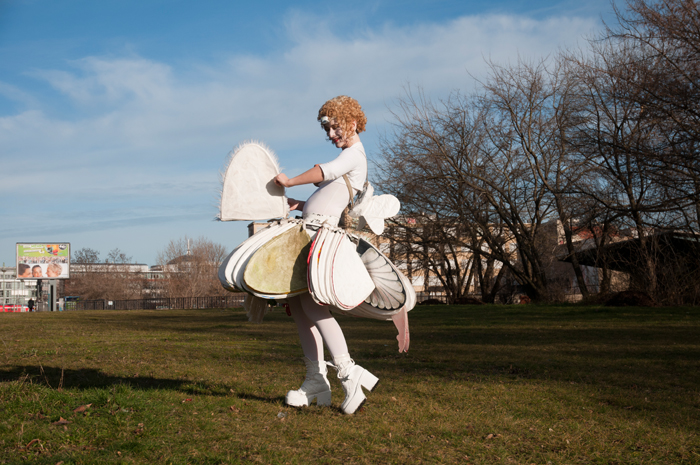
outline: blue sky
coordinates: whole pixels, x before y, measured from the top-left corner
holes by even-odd
[[[345,93],[359,99],[368,117],[367,132],[361,135],[370,159],[377,151],[377,141],[392,123],[391,110],[408,87],[421,87],[428,98],[442,98],[454,89],[468,92],[474,88],[473,78],[486,75],[485,57],[504,64],[521,56],[537,59],[563,47],[584,46],[584,38],[602,27],[601,18],[610,19],[611,7],[607,0],[547,2],[529,1],[358,0],[353,2],[269,1],[256,2],[167,0],[0,0],[0,263],[15,264],[15,242],[70,242],[74,250],[87,247],[100,251],[102,259],[116,247],[140,263],[155,264],[157,254],[172,239],[203,236],[232,249],[246,237],[246,222],[215,222],[220,173],[230,150],[245,140],[263,140],[278,156],[284,172],[291,176],[336,156],[337,150],[325,141],[316,119],[317,110],[328,98]],[[288,192],[289,197],[306,198],[312,189],[298,186]]]

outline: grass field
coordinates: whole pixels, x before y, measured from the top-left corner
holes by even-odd
[[[381,379],[362,410],[348,417],[337,409],[344,396],[337,379],[333,379],[333,408],[294,409],[283,405],[286,390],[299,387],[305,372],[292,320],[278,309],[261,325],[247,324],[243,310],[91,311],[0,315],[0,464],[76,464],[363,463],[582,464],[700,464],[700,308],[618,308],[531,305],[525,306],[421,306],[411,312],[411,350],[399,355],[392,323],[340,317],[353,357]]]

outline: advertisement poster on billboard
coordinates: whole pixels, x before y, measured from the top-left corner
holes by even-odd
[[[17,243],[17,279],[69,279],[70,243]]]

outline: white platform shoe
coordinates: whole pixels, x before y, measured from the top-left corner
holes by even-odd
[[[353,414],[367,400],[362,388],[372,391],[378,383],[378,378],[365,369],[358,365],[350,358],[349,354],[345,354],[333,358],[333,366],[338,371],[338,375],[346,395],[345,401],[341,404],[341,410],[346,414]]]
[[[285,400],[286,404],[295,407],[302,407],[309,406],[315,399],[318,406],[331,406],[331,393],[330,384],[327,378],[327,365],[325,361],[312,361],[305,356],[303,359],[306,365],[307,371],[306,377],[304,382],[298,390],[290,390],[287,394]]]

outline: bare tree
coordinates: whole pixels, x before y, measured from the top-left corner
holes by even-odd
[[[221,295],[225,295],[226,291],[220,285],[217,274],[220,265],[226,256],[226,249],[221,245],[213,242],[203,237],[192,239],[186,236],[176,240],[171,240],[165,248],[158,254],[157,261],[163,272],[164,277],[163,284],[163,291],[167,297],[197,297]]]
[[[65,282],[64,292],[68,295],[75,296],[79,296],[84,299],[91,300],[104,298],[104,291],[105,287],[101,274],[97,274],[95,268],[100,263],[99,252],[90,248],[83,248],[72,252],[71,263],[71,278]]]
[[[490,118],[485,124],[489,142],[483,149],[498,161],[504,161],[515,169],[501,170],[498,188],[500,203],[508,208],[497,207],[499,215],[517,242],[520,259],[520,269],[513,270],[519,281],[532,289],[531,296],[540,299],[553,292],[551,285],[558,277],[547,274],[556,258],[554,252],[557,243],[559,228],[543,227],[547,222],[558,221],[564,236],[564,243],[572,260],[573,270],[583,297],[588,295],[587,285],[576,257],[573,240],[575,220],[583,212],[580,192],[582,187],[594,183],[595,174],[591,171],[586,159],[573,149],[571,137],[584,118],[579,110],[580,99],[576,92],[576,76],[571,62],[559,55],[533,64],[520,60],[515,65],[501,66],[491,63],[491,76],[483,84],[484,92],[480,100]]]
[[[110,251],[105,261],[106,263],[123,264],[127,264],[132,262],[132,257],[127,255],[118,248],[115,248]]]
[[[90,264],[99,263],[99,252],[94,250],[90,248],[81,248],[73,253],[71,260],[72,263],[77,264]]]
[[[586,160],[570,147],[570,135],[580,122],[581,116],[575,108],[578,103],[571,66],[567,61],[558,59],[532,64],[520,61],[514,66],[491,65],[491,74],[478,94],[468,97],[457,94],[436,106],[419,95],[416,99],[409,93],[400,104],[401,113],[395,115],[398,122],[392,137],[383,143],[383,161],[379,169],[381,183],[412,208],[411,215],[423,212],[426,220],[433,222],[445,231],[460,231],[456,237],[439,237],[445,249],[451,244],[470,249],[474,257],[471,268],[455,268],[460,286],[470,283],[472,276],[478,276],[484,296],[490,296],[498,286],[493,272],[505,266],[531,297],[538,300],[550,298],[549,283],[558,278],[547,274],[553,262],[558,229],[544,229],[543,224],[559,220],[563,228],[566,245],[574,260],[574,271],[583,295],[588,294],[585,280],[574,254],[572,219],[580,213],[580,184],[592,182]]]
[[[600,214],[599,225],[604,225],[608,232],[630,230],[635,250],[627,256],[609,255],[603,265],[623,268],[631,272],[633,285],[663,300],[668,286],[660,284],[662,264],[673,256],[668,247],[660,242],[660,234],[673,231],[697,231],[699,187],[697,145],[698,61],[700,17],[696,3],[679,0],[666,0],[653,4],[643,0],[630,0],[625,11],[617,9],[618,26],[608,29],[605,36],[590,42],[590,50],[570,58],[577,70],[578,93],[582,118],[572,143],[597,174],[597,182],[583,193],[597,204],[589,209]],[[598,242],[603,250],[609,247],[604,237]],[[626,263],[610,263],[613,258]]]
[[[592,54],[579,60],[590,123],[583,130],[590,149],[591,162],[601,169],[604,188],[598,193],[590,192],[606,209],[618,228],[630,227],[637,238],[635,251],[620,265],[630,270],[633,285],[649,293],[659,301],[681,302],[686,294],[693,301],[698,292],[697,274],[689,271],[692,249],[681,253],[668,237],[681,233],[697,234],[700,215],[700,159],[697,155],[700,136],[700,11],[696,2],[684,0],[628,0],[625,9],[616,8],[618,24],[607,28],[606,35],[591,43]]]
[[[580,53],[561,54],[533,63],[520,60],[514,65],[489,64],[491,72],[474,95],[453,94],[445,101],[434,102],[409,90],[397,106],[394,130],[382,143],[382,153],[376,180],[386,190],[401,199],[406,216],[395,225],[400,231],[393,246],[407,262],[418,261],[454,300],[479,282],[485,300],[498,288],[499,280],[494,271],[506,269],[533,299],[549,299],[553,294],[551,270],[558,239],[567,250],[581,294],[588,296],[586,280],[579,263],[576,239],[584,230],[597,246],[598,266],[603,269],[602,290],[610,288],[610,270],[621,268],[610,260],[623,256],[604,252],[626,234],[636,249],[625,258],[635,285],[662,298],[674,282],[693,282],[693,272],[669,280],[669,270],[691,270],[694,262],[682,257],[672,239],[662,239],[660,234],[696,233],[700,228],[700,11],[692,0],[628,0],[626,10],[617,9],[618,24]],[[465,248],[474,260],[463,260]],[[694,300],[700,291],[694,288],[689,293]],[[404,223],[405,217],[415,220],[415,226]],[[559,227],[553,231],[549,224],[556,221]]]
[[[628,0],[625,9],[616,9],[618,24],[613,28],[608,28],[606,40],[613,44],[635,50],[634,59],[628,64],[637,72],[637,76],[622,76],[628,88],[634,89],[628,94],[620,94],[618,98],[638,104],[647,113],[658,119],[664,146],[648,154],[659,166],[656,182],[665,187],[669,202],[676,204],[679,215],[673,220],[692,230],[698,231],[698,221],[700,217],[700,160],[697,155],[700,138],[700,10],[697,3],[691,0],[664,0],[652,2],[647,0]]]
[[[482,136],[480,115],[472,112],[471,100],[456,93],[450,99],[437,105],[426,100],[420,92],[416,97],[409,91],[394,115],[397,121],[393,134],[382,142],[382,162],[378,164],[375,179],[382,189],[397,196],[402,203],[403,216],[388,233],[396,250],[392,258],[400,263],[402,259],[411,263],[410,269],[418,268],[424,271],[423,281],[426,288],[430,288],[433,281],[437,281],[446,292],[449,300],[453,302],[469,293],[472,288],[480,289],[483,300],[492,300],[498,281],[493,275],[499,267],[492,254],[484,253],[484,234],[479,225],[465,219],[486,202],[476,192],[467,190],[460,170],[479,145],[476,140]]]
[[[82,248],[73,255],[71,266],[71,279],[66,282],[65,293],[69,295],[76,295],[87,300],[103,299],[108,300],[115,300],[138,299],[143,297],[145,279],[137,265],[132,263],[132,258],[117,248],[111,250],[105,262],[101,262],[99,258],[99,252],[89,248]]]
[[[586,116],[585,123],[580,125],[577,136],[577,148],[599,172],[600,176],[594,189],[587,190],[586,194],[603,206],[606,216],[612,212],[618,229],[633,228],[643,242],[647,240],[650,225],[656,214],[660,214],[664,206],[664,198],[658,190],[658,184],[654,183],[654,167],[645,155],[654,149],[650,146],[655,139],[654,132],[658,130],[657,120],[643,110],[637,103],[630,99],[620,99],[619,96],[634,91],[626,83],[628,73],[636,75],[636,69],[630,65],[634,55],[633,50],[605,45],[595,48],[593,56],[579,62],[579,91],[582,96],[582,109]],[[641,265],[646,275],[643,286],[653,292],[656,283],[652,256],[647,254]]]

